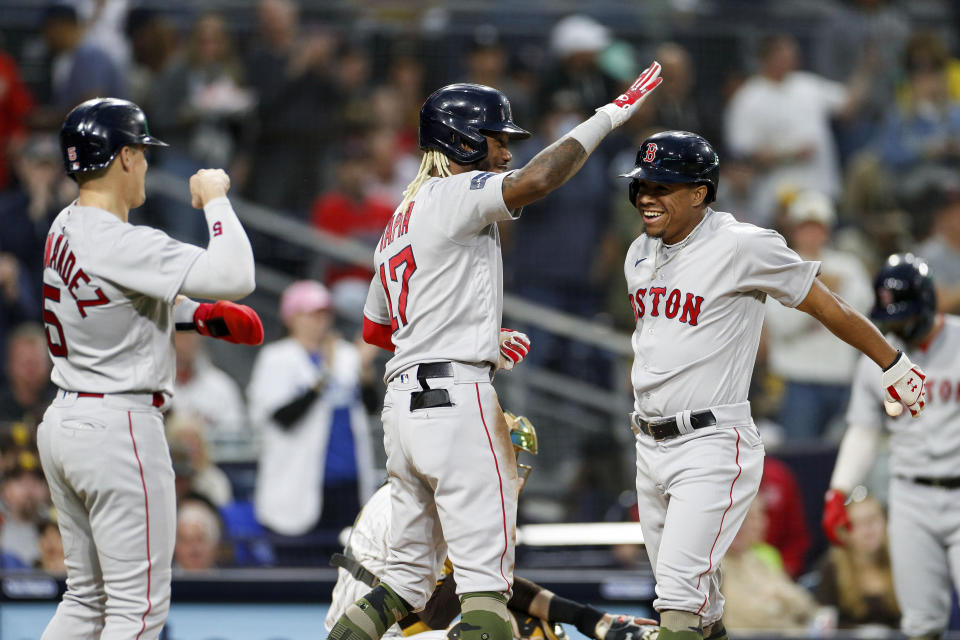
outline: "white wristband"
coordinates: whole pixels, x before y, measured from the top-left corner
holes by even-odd
[[[594,115],[577,126],[565,136],[577,140],[585,150],[588,155],[592,153],[603,139],[613,130],[613,124],[610,116],[602,111],[598,111]]]

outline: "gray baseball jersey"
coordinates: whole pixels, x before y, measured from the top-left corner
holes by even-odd
[[[133,225],[102,209],[78,206],[74,203],[65,208],[52,223],[45,245],[43,280],[43,313],[49,349],[53,357],[52,381],[61,388],[70,391],[104,393],[163,392],[172,396],[175,371],[175,354],[172,342],[174,324],[172,315],[173,303],[190,268],[203,251],[200,247],[176,241],[157,229]]]
[[[956,358],[960,350],[960,317],[947,315],[940,332],[926,350],[908,349],[893,335],[887,336],[892,345],[903,350],[909,358],[925,372],[926,409],[918,418],[912,420],[907,412],[896,418],[888,416],[883,407],[883,390],[879,382],[880,374],[875,363],[865,356],[861,357],[857,366],[846,417],[847,422],[877,428],[886,427],[890,432],[891,472],[898,475],[943,477],[960,475],[960,361]]]
[[[502,196],[502,181],[509,172],[501,174],[474,171],[449,177],[429,179],[422,185],[414,201],[394,214],[375,251],[375,275],[371,283],[363,313],[372,322],[392,325],[395,355],[386,365],[384,380],[389,380],[398,372],[417,362],[454,361],[468,363],[499,362],[498,339],[502,313],[502,262],[497,222],[518,217],[519,210],[512,212],[507,209]]]
[[[745,403],[761,333],[766,294],[793,308],[806,298],[821,263],[803,261],[776,232],[736,221],[731,214],[708,209],[702,222],[684,240],[671,247],[643,234],[629,248],[625,263],[625,273],[636,325],[632,340],[635,357],[632,373],[636,412],[647,419],[717,406]]]
[[[883,396],[876,365],[865,356],[859,361],[851,393],[847,416],[848,423],[879,429],[885,427],[890,431],[890,467],[892,475],[889,496],[889,537],[895,589],[902,613],[901,630],[911,637],[942,633],[949,621],[951,585],[960,586],[960,489],[928,486],[910,480],[915,477],[948,478],[960,475],[960,365],[956,357],[960,347],[960,316],[945,316],[942,328],[927,348],[906,350],[907,356],[925,372],[926,409],[914,420],[905,412],[896,418],[888,417],[883,408]],[[887,336],[893,345],[904,348],[895,336]]]

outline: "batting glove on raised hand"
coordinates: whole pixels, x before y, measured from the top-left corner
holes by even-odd
[[[897,359],[882,373],[882,385],[885,391],[885,409],[889,416],[896,417],[902,413],[904,404],[910,410],[912,417],[917,418],[923,411],[925,406],[924,385],[925,375],[920,368],[913,364],[903,352],[898,351]]]
[[[660,628],[654,620],[623,615],[614,616],[606,613],[603,618],[597,623],[594,634],[595,640],[647,640]]]
[[[832,544],[845,547],[845,539],[853,527],[846,509],[846,496],[843,491],[832,489],[826,493],[822,524],[823,530]]]
[[[258,345],[263,342],[264,332],[261,320],[256,312],[250,307],[223,300],[213,303],[201,303],[194,313],[194,322],[197,332],[202,335],[221,339],[235,344]]]
[[[530,340],[526,334],[506,328],[501,328],[500,332],[499,343],[500,354],[499,361],[499,369],[507,371],[510,371],[526,357],[530,348]]]
[[[655,89],[662,81],[660,77],[661,65],[655,60],[648,68],[644,70],[633,84],[622,94],[612,102],[596,109],[596,111],[606,113],[611,119],[613,128],[617,128],[629,119],[636,111],[649,93]]]

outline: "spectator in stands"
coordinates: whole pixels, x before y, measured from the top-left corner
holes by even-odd
[[[166,427],[168,443],[172,451],[176,452],[181,463],[185,462],[184,473],[189,479],[189,491],[202,495],[219,508],[233,501],[233,493],[229,479],[225,473],[209,460],[203,434],[204,422],[201,417],[179,413],[168,418]]]
[[[723,576],[721,591],[725,598],[724,613],[725,627],[729,630],[761,629],[783,631],[794,631],[803,630],[815,611],[816,605],[811,595],[801,587],[793,582],[783,569],[775,550],[762,542],[764,538],[767,521],[763,497],[759,495],[754,501],[739,531],[723,560],[722,568]]]
[[[768,300],[766,313],[771,370],[785,380],[786,387],[779,418],[787,439],[806,440],[820,438],[832,421],[842,418],[858,353],[848,345],[837,345],[835,337],[818,322],[803,314],[790,314],[778,303]],[[859,311],[866,312],[873,303],[871,279],[863,266],[855,256],[829,247],[831,234],[836,219],[834,205],[826,194],[814,191],[806,191],[798,195],[787,208],[788,244],[805,260],[821,260],[820,277],[826,285]]]
[[[371,80],[372,64],[369,51],[371,47],[355,40],[341,45],[337,54],[334,75],[334,80],[338,94],[338,125],[341,137],[346,136],[354,137],[376,122],[372,117],[370,98],[373,87]]]
[[[908,75],[909,91],[899,102],[891,105],[880,135],[878,152],[883,164],[894,171],[891,178],[898,184],[901,199],[909,201],[921,194],[924,189],[940,180],[945,168],[955,169],[960,166],[960,100],[951,95],[947,68],[950,57],[946,45],[938,36],[928,33],[919,33],[911,37],[906,47],[904,65]]]
[[[562,19],[552,29],[550,35],[550,50],[555,59],[555,65],[544,77],[540,92],[541,101],[540,114],[553,108],[551,103],[558,92],[565,91],[573,96],[575,108],[585,112],[597,104],[603,104],[609,95],[616,95],[622,88],[612,78],[602,71],[598,63],[598,56],[611,42],[609,30],[591,17],[581,14],[575,14]]]
[[[0,190],[6,189],[11,183],[10,157],[15,154],[15,150],[25,138],[27,133],[27,119],[34,106],[32,96],[21,77],[17,61],[5,51],[0,48]]]
[[[326,159],[321,152],[336,138],[336,93],[333,77],[333,62],[336,43],[329,33],[317,30],[305,35],[299,32],[298,6],[294,0],[261,0],[257,6],[259,38],[246,64],[246,78],[257,99],[255,137],[249,150],[250,175],[247,185],[247,195],[258,203],[302,217],[306,215],[311,200],[320,189],[320,179]]]
[[[513,119],[517,122],[533,122],[533,97],[528,89],[508,75],[508,64],[510,60],[510,53],[502,39],[498,30],[493,24],[485,23],[474,28],[469,41],[464,62],[466,67],[466,82],[495,87],[509,97]]]
[[[811,536],[807,525],[802,495],[795,475],[787,465],[768,453],[764,459],[764,467],[759,493],[763,501],[766,518],[764,541],[779,552],[785,572],[794,579],[798,578],[805,569],[806,554],[811,545]]]
[[[172,151],[163,154],[163,162],[166,166],[177,152],[187,154],[191,160],[190,173],[198,166],[228,167],[234,155],[243,120],[253,106],[253,96],[244,86],[242,65],[234,50],[225,20],[219,13],[208,12],[201,15],[196,21],[184,56],[171,63],[155,81],[149,103],[152,108],[151,123],[157,134],[171,145]]]
[[[366,415],[359,397],[360,359],[356,347],[332,332],[331,294],[323,285],[314,281],[299,281],[286,288],[280,301],[280,315],[290,335],[261,349],[256,358],[247,392],[252,422],[263,434],[254,501],[259,522],[278,535],[275,544],[279,563],[301,562],[303,545],[314,545],[313,552],[327,553],[337,548],[336,533],[353,521],[363,500],[370,495],[373,485],[372,453]],[[327,555],[310,559],[326,563]]]
[[[27,567],[33,566],[40,556],[37,523],[43,512],[50,508],[49,492],[40,468],[38,456],[24,450],[16,458],[12,465],[4,469],[0,469],[0,519],[3,523],[0,533],[0,549],[14,556]]]
[[[150,96],[153,83],[174,57],[177,46],[177,34],[170,21],[161,11],[143,7],[138,7],[131,10],[128,16],[126,26],[127,37],[131,43],[132,65],[129,76],[131,99],[151,115],[151,123],[154,111],[150,102]]]
[[[934,279],[937,291],[937,305],[940,312],[957,314],[960,310],[960,179],[955,177],[951,180],[943,182],[936,187],[935,196],[931,202],[933,213],[933,233],[916,249],[916,253],[927,261]]]
[[[382,203],[393,212],[402,200],[402,193],[417,174],[420,162],[419,158],[407,150],[403,149],[395,129],[384,126],[377,126],[368,132],[365,139],[369,154],[367,170],[369,181],[366,192],[370,200]]]
[[[576,473],[562,502],[566,507],[565,521],[574,522],[616,521],[622,518],[624,510],[620,502],[620,497],[625,486],[629,486],[631,479],[631,472],[624,463],[621,444],[610,434],[591,434],[581,437]]]
[[[833,545],[819,567],[819,581],[816,591],[817,600],[823,605],[836,607],[839,628],[848,628],[869,624],[882,625],[895,629],[899,627],[900,614],[894,590],[886,531],[886,518],[881,504],[873,497],[851,503],[847,508],[852,527],[847,545],[842,547]]]
[[[814,36],[812,57],[813,67],[816,72],[830,80],[842,82],[858,71],[858,66],[866,63],[875,67],[875,74],[871,87],[853,118],[838,129],[841,156],[845,158],[868,143],[875,134],[885,114],[899,76],[901,59],[906,42],[910,34],[910,21],[902,8],[889,0],[852,0],[848,2],[828,5]]]
[[[853,114],[869,86],[869,78],[863,74],[854,75],[847,86],[799,69],[799,50],[792,36],[781,34],[763,38],[759,46],[760,69],[739,88],[729,102],[725,118],[727,144],[731,153],[749,161],[756,172],[750,218],[767,227],[773,222],[778,201],[784,192],[817,189],[834,199],[839,196],[841,174],[830,126],[832,117],[846,117]]]
[[[75,8],[67,4],[51,4],[44,14],[42,30],[49,52],[52,57],[50,71],[50,93],[52,110],[48,111],[44,122],[54,125],[62,120],[63,115],[73,107],[88,99],[99,96],[126,98],[128,94],[126,79],[117,65],[99,44],[84,40],[84,33]]]
[[[126,75],[129,69],[130,55],[130,44],[125,35],[124,31],[131,0],[81,0],[73,3],[77,8],[80,21],[83,26],[84,41],[99,47],[111,58],[122,74]]]
[[[591,160],[560,189],[524,209],[524,225],[518,225],[504,238],[506,277],[511,279],[510,290],[530,301],[585,318],[593,318],[602,311],[606,284],[623,266],[616,249],[617,241],[612,227],[608,161],[602,145]],[[608,383],[609,360],[586,345],[571,342],[541,330],[532,328],[527,332],[537,347],[530,352],[526,362],[551,368],[597,384]],[[554,95],[549,111],[544,115],[532,138],[517,150],[513,165],[522,166],[532,154],[558,138],[586,117],[575,94],[563,89]]]
[[[182,571],[189,572],[206,571],[217,567],[221,555],[222,535],[222,526],[221,519],[215,507],[204,500],[191,496],[180,503],[177,512],[177,530],[174,554],[174,567]]]
[[[47,341],[43,330],[39,325],[28,323],[19,326],[9,335],[6,366],[7,383],[0,388],[0,421],[15,422],[22,422],[32,428],[39,424],[56,391],[50,380],[51,363],[47,350]]]
[[[654,59],[661,63],[664,80],[659,88],[651,97],[654,109],[649,117],[650,122],[665,129],[669,129],[696,132],[706,135],[703,129],[703,120],[699,111],[698,105],[692,92],[696,78],[692,60],[688,51],[677,43],[669,42],[659,46],[654,53]]]
[[[0,218],[4,223],[0,229],[0,251],[13,253],[31,281],[28,286],[34,291],[39,290],[42,279],[42,259],[46,237],[50,224],[58,213],[77,196],[77,184],[64,174],[62,156],[58,140],[54,134],[34,133],[27,138],[17,153],[10,159],[18,184],[0,192]],[[39,319],[38,312],[30,316]],[[31,298],[39,298],[34,292]]]
[[[243,393],[235,380],[211,362],[203,344],[203,338],[195,332],[177,332],[174,338],[176,354],[176,373],[174,398],[171,405],[173,414],[192,417],[200,425],[203,438],[213,458],[218,459],[229,453],[231,445],[242,445],[248,443],[251,437]]]
[[[51,575],[59,577],[65,576],[66,572],[63,544],[54,509],[51,508],[51,513],[41,515],[38,520],[37,528],[38,534],[38,544],[39,556],[34,567]]]
[[[317,228],[368,245],[372,253],[395,209],[388,204],[369,195],[370,175],[369,150],[362,140],[348,141],[342,146],[337,171],[337,187],[317,197],[311,211],[311,222]],[[362,309],[373,273],[370,267],[334,262],[325,266],[323,278],[330,288],[335,300],[353,301],[353,308],[339,309],[342,315],[358,318],[362,316]]]

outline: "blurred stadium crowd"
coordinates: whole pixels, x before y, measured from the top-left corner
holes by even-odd
[[[779,231],[804,259],[823,260],[823,281],[863,312],[873,305],[871,275],[888,253],[912,250],[930,263],[942,312],[960,312],[960,10],[949,0],[827,0],[766,3],[720,0],[599,1],[595,3],[419,3],[238,0],[210,3],[91,0],[54,4],[0,0],[0,362],[0,568],[35,567],[62,573],[55,523],[32,438],[52,393],[40,295],[42,248],[49,222],[76,194],[64,173],[55,130],[70,107],[98,94],[130,98],[145,108],[153,134],[172,145],[151,157],[151,168],[185,179],[200,167],[224,167],[232,177],[232,193],[290,219],[373,246],[418,167],[418,109],[429,92],[451,81],[494,85],[510,97],[515,121],[535,134],[514,150],[516,167],[609,100],[653,57],[662,63],[664,83],[641,113],[607,141],[568,185],[526,209],[521,223],[503,229],[507,289],[523,298],[626,333],[633,322],[620,271],[625,251],[642,227],[616,175],[632,165],[638,142],[657,129],[684,129],[704,134],[720,152],[722,170],[716,208]],[[258,264],[300,281],[275,304],[279,318],[250,371],[222,370],[194,334],[177,336],[178,390],[167,424],[181,503],[176,562],[183,571],[235,565],[324,565],[341,527],[348,525],[378,480],[376,422],[380,399],[378,353],[354,340],[371,271],[364,265],[344,264],[258,232],[250,234]],[[858,540],[846,550],[823,551],[815,505],[792,469],[775,455],[838,440],[856,355],[811,318],[771,303],[750,399],[770,453],[761,498],[727,561],[728,626],[835,624],[816,603],[838,607],[840,625],[897,623],[879,503],[869,497],[856,507]],[[551,486],[554,518],[574,521],[630,518],[631,469],[614,436],[600,430],[585,440],[563,486]],[[528,364],[608,388],[625,389],[613,356],[529,326],[533,345]],[[158,226],[182,240],[206,243],[204,218],[171,198],[151,198],[133,220]],[[292,347],[309,350],[323,376],[310,380],[289,371],[283,356]],[[605,562],[628,567],[643,560],[638,549],[616,548]],[[259,459],[233,460],[222,443],[252,442]],[[960,386],[928,390],[933,402],[960,402]],[[824,487],[831,462],[816,468]]]

